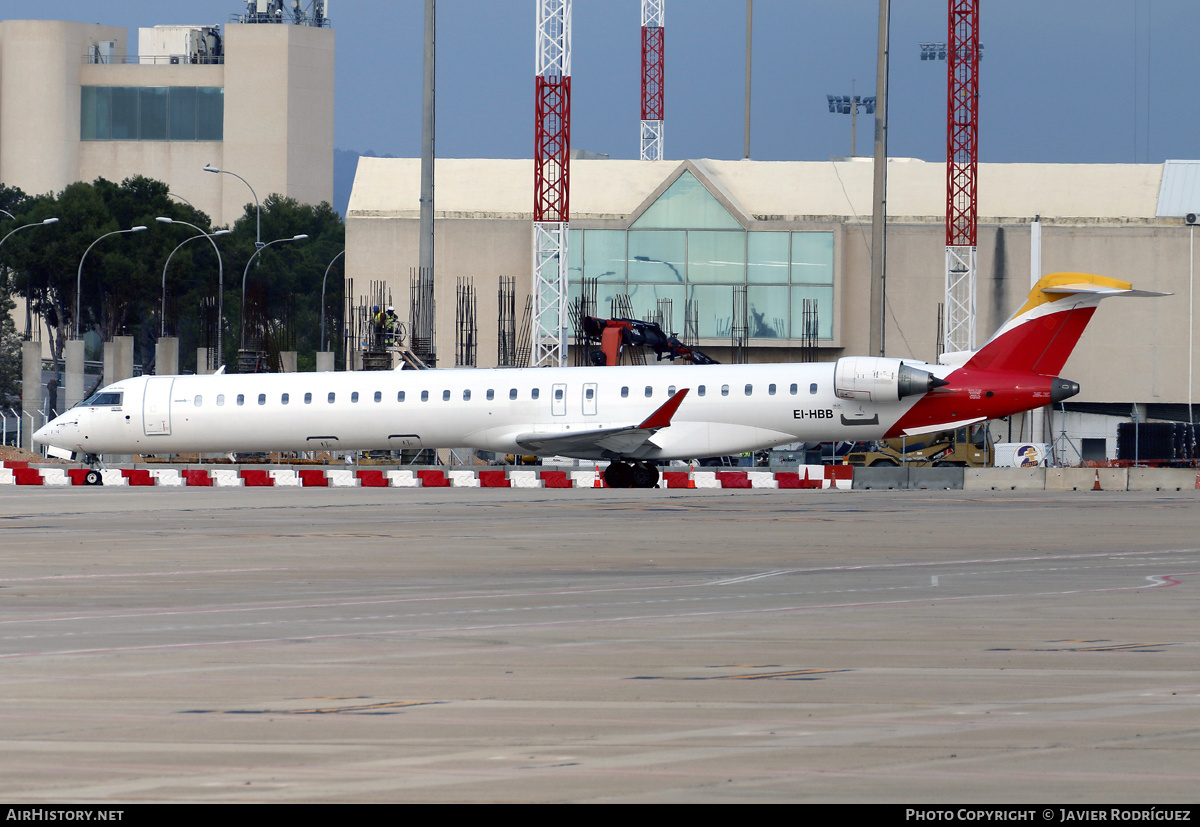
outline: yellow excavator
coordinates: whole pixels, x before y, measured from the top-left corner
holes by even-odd
[[[972,468],[993,466],[995,462],[994,442],[985,422],[970,426],[905,438],[895,438],[874,443],[872,450],[852,452],[845,455],[842,463],[858,467],[933,466],[968,467]]]

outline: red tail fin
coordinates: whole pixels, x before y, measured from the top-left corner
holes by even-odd
[[[1058,273],[1043,277],[1033,288],[1026,303],[983,347],[973,354],[965,366],[972,368],[1027,372],[1050,376],[1059,375],[1102,298],[1132,291],[1130,283],[1102,276],[1077,273]]]

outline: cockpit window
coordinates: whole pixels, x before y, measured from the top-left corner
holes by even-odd
[[[122,404],[122,392],[99,392],[89,399],[82,403],[83,406],[95,407],[100,406],[118,406]]]

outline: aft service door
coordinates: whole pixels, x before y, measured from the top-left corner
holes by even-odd
[[[171,393],[174,377],[152,377],[147,379],[143,407],[144,435],[171,435],[170,408]]]
[[[552,415],[557,416],[564,416],[566,413],[566,384],[559,383],[552,386]]]

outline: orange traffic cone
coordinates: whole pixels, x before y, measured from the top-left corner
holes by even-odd
[[[687,489],[696,489],[694,477],[694,465],[689,465],[688,480]],[[1197,487],[1200,488],[1200,475],[1198,475],[1198,480]]]
[[[1095,471],[1095,479],[1093,487],[1091,490],[1096,491],[1100,491],[1102,490],[1099,477],[1098,468]]]
[[[595,476],[593,486],[593,488],[601,488],[605,487],[602,476],[596,463],[595,468]]]

